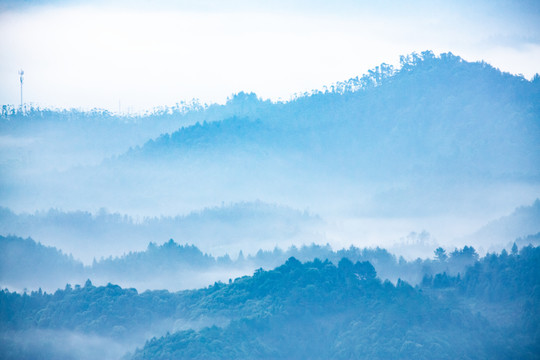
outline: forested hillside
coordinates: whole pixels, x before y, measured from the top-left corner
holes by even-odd
[[[513,253],[492,254],[481,259],[460,276],[450,276],[444,273],[426,277],[421,285],[414,287],[400,280],[395,284],[377,279],[375,270],[369,262],[354,262],[344,257],[336,264],[318,260],[302,263],[293,257],[272,271],[257,270],[253,276],[238,278],[228,284],[218,283],[204,289],[174,293],[158,291],[139,293],[133,289],[123,289],[117,286],[95,287],[89,281],[82,287],[69,286],[52,294],[46,294],[40,291],[22,295],[4,290],[0,292],[1,318],[5,359],[23,358],[28,355],[23,348],[14,346],[9,334],[30,334],[31,330],[64,331],[109,337],[124,345],[153,333],[166,335],[148,341],[145,346],[132,353],[131,357],[137,359],[204,358],[290,358],[307,356],[311,358],[438,358],[442,359],[467,358],[537,358],[540,314],[537,307],[538,297],[540,252],[538,248],[526,247]],[[50,357],[70,358],[55,347],[39,349]]]

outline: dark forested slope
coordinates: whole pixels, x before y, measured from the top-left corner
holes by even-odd
[[[152,340],[134,354],[135,359],[196,358],[319,358],[411,359],[451,359],[456,358],[477,359],[538,358],[539,311],[537,290],[540,285],[538,248],[526,247],[518,254],[491,255],[479,262],[462,277],[454,278],[454,285],[448,284],[435,290],[431,287],[413,289],[406,283],[398,281],[397,285],[375,281],[372,267],[367,263],[353,263],[343,258],[338,267],[318,261],[302,264],[292,259],[274,271],[257,273],[241,287],[231,286],[218,291],[218,304],[224,301],[228,309],[235,306],[237,299],[231,303],[229,293],[240,294],[240,301],[255,297],[265,304],[261,311],[222,328],[213,327],[198,331],[185,331]],[[485,311],[491,306],[515,308],[514,316],[503,321],[501,314]],[[482,310],[482,314],[474,315],[472,311]]]
[[[52,294],[37,292],[22,295],[4,290],[0,292],[0,317],[3,334],[28,331],[32,329],[72,331],[90,335],[99,334],[121,342],[174,330],[181,330],[149,341],[132,355],[137,359],[211,358],[365,358],[477,359],[538,358],[538,289],[540,282],[538,248],[527,247],[519,251],[486,256],[460,276],[442,274],[426,278],[421,286],[414,288],[400,280],[395,284],[377,279],[375,270],[369,262],[353,262],[345,258],[335,265],[327,261],[300,262],[293,258],[271,271],[257,270],[253,276],[238,278],[229,284],[218,283],[205,289],[172,293],[165,291],[149,291],[142,293],[112,285],[97,288],[88,282],[82,287],[67,287]],[[3,336],[6,358],[15,358],[25,350],[11,346],[7,336]],[[512,309],[511,315],[490,309]],[[204,322],[220,326],[201,327]]]

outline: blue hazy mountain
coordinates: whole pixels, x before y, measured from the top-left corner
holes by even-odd
[[[80,284],[90,278],[95,284],[106,284],[110,282],[126,287],[133,287],[139,290],[155,289],[179,290],[200,288],[218,281],[226,282],[228,279],[250,274],[256,269],[272,269],[286,261],[291,256],[303,261],[312,261],[317,258],[336,262],[345,257],[354,262],[371,262],[381,279],[396,282],[401,279],[415,285],[420,283],[424,277],[444,272],[450,275],[462,273],[479,258],[473,247],[466,246],[461,249],[436,249],[436,259],[426,258],[418,258],[413,261],[407,261],[379,247],[362,249],[352,246],[345,249],[335,250],[329,245],[304,245],[300,247],[292,246],[287,249],[275,248],[271,250],[260,249],[256,253],[244,255],[242,251],[237,254],[226,254],[221,256],[205,253],[196,246],[188,244],[180,244],[171,239],[160,244],[151,242],[144,251],[127,251],[122,255],[96,259],[89,265],[85,265],[71,255],[67,255],[57,248],[36,243],[32,238],[25,239],[13,236],[4,237],[0,235],[0,288],[36,290],[40,288],[47,291],[52,291],[64,287],[65,283]]]
[[[518,207],[515,211],[508,215],[492,221],[487,224],[471,235],[467,237],[464,241],[470,241],[474,239],[475,243],[480,243],[487,247],[492,246],[495,248],[501,248],[518,239],[521,240],[517,242],[524,244],[528,236],[540,233],[540,201],[538,198],[532,205]],[[528,243],[538,244],[537,239],[536,241],[531,237]]]
[[[224,104],[186,110],[182,122],[175,120],[146,134],[150,137],[158,131],[164,134],[142,141],[118,141],[126,152],[115,151],[100,165],[86,165],[57,172],[33,173],[21,180],[21,172],[4,177],[4,206],[20,209],[58,207],[68,209],[105,207],[132,214],[185,213],[193,209],[233,202],[260,200],[310,210],[322,215],[335,214],[382,216],[416,216],[446,213],[471,215],[481,210],[500,213],[538,196],[540,149],[540,77],[532,80],[502,72],[483,62],[471,63],[451,54],[434,55],[427,52],[404,57],[399,69],[384,64],[363,76],[332,85],[328,90],[303,94],[290,101],[273,103],[259,99],[255,94],[239,93]],[[90,132],[87,137],[98,144],[104,142],[97,135]],[[519,200],[508,201],[508,190],[520,196]],[[141,124],[152,124],[153,117],[140,118]],[[181,113],[170,112],[170,120]],[[76,115],[71,122],[80,123]],[[180,128],[176,131],[169,130],[175,125]]]
[[[195,244],[205,251],[218,255],[223,255],[227,252],[236,254],[242,250],[248,253],[277,246],[287,247],[295,243],[323,242],[324,236],[319,232],[323,222],[320,218],[305,211],[300,211],[284,206],[257,202],[239,203],[207,208],[180,216],[168,216],[136,218],[116,213],[110,213],[103,209],[94,214],[84,211],[62,211],[54,209],[32,213],[17,214],[6,208],[0,208],[0,235],[14,235],[33,238],[46,245],[54,246],[89,264],[95,258],[118,256],[131,251],[144,250],[150,242],[160,243],[172,238],[181,243]]]
[[[270,104],[257,98],[255,94],[237,94],[228,105],[237,109],[234,117],[218,122],[198,124],[158,138],[131,152],[128,156],[155,159],[175,159],[208,152],[225,159],[230,153],[259,151],[260,155],[275,154],[285,159],[286,154],[299,156],[288,160],[296,166],[333,170],[336,176],[350,175],[362,178],[410,177],[412,173],[418,176],[463,177],[498,179],[538,179],[540,172],[537,165],[539,159],[540,147],[537,140],[540,133],[539,114],[540,78],[530,81],[501,72],[484,63],[469,63],[456,56],[445,54],[435,58],[430,52],[404,59],[400,71],[388,66],[382,66],[360,79],[352,79],[335,87],[334,91],[307,95],[286,103]]]
[[[55,248],[42,245],[29,238],[25,239],[13,236],[4,237],[0,235],[0,287],[4,287],[21,290],[26,288],[31,289],[37,289],[42,286],[45,289],[54,289],[63,284],[70,282],[79,282],[84,279],[85,269],[81,262]]]

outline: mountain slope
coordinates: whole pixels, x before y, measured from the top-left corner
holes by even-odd
[[[539,284],[538,263],[539,248],[527,247],[517,254],[492,255],[476,263],[463,277],[453,278],[453,284],[435,283],[435,287],[414,288],[399,280],[396,286],[376,281],[364,271],[371,265],[341,260],[337,268],[319,261],[301,264],[292,258],[274,271],[257,273],[253,276],[217,290],[204,303],[226,304],[228,310],[244,300],[253,310],[258,308],[251,303],[262,305],[258,315],[250,315],[223,328],[213,327],[178,332],[147,341],[144,348],[135,352],[133,359],[233,358],[237,359],[302,358],[410,359],[497,358],[537,358],[538,318],[540,314],[533,304],[539,302],[536,288]],[[515,310],[509,319],[501,321],[508,314],[486,311],[491,307]],[[484,316],[473,314],[473,310],[482,310]],[[445,273],[437,275],[437,279],[448,278]]]
[[[138,220],[132,217],[115,213],[110,213],[103,209],[94,214],[83,211],[63,211],[52,209],[31,214],[25,213],[17,214],[6,208],[0,208],[0,235],[14,234],[21,236],[34,238],[46,245],[54,246],[89,264],[95,258],[121,255],[130,251],[144,250],[150,242],[161,243],[172,238],[181,243],[191,243],[208,252],[218,255],[228,253],[237,253],[241,250],[249,253],[278,246],[286,247],[294,243],[309,243],[323,239],[319,229],[323,223],[319,217],[284,206],[255,201],[225,205],[194,211],[182,216],[174,216],[146,217]]]
[[[47,288],[57,288],[57,284],[76,281],[80,282],[85,270],[82,263],[64,254],[59,250],[55,248],[45,246],[30,239],[24,239],[12,236],[4,237],[0,235],[0,286],[22,290],[23,288],[36,289],[40,287]]]
[[[537,139],[540,132],[539,115],[540,81],[530,82],[522,78],[502,73],[484,63],[469,63],[449,53],[436,57],[429,53],[404,60],[399,72],[390,68],[379,68],[359,91],[351,92],[318,93],[286,103],[261,107],[242,114],[243,118],[237,118],[185,128],[148,143],[137,152],[141,156],[172,152],[178,156],[185,156],[193,151],[242,151],[254,147],[278,153],[298,150],[306,157],[312,155],[319,163],[325,160],[343,162],[352,168],[370,164],[368,176],[378,173],[400,175],[402,171],[441,172],[446,176],[458,172],[455,176],[466,174],[480,176],[512,176],[537,177],[540,173],[537,166],[540,149]],[[256,98],[243,95],[239,101],[257,103]]]
[[[540,177],[540,106],[540,81],[533,82],[501,72],[484,63],[469,63],[448,53],[438,57],[427,53],[405,60],[400,70],[381,68],[369,75],[358,91],[316,93],[285,103],[270,104],[244,94],[232,102],[245,102],[249,109],[223,121],[203,123],[164,135],[104,164],[92,178],[104,189],[117,189],[122,202],[129,200],[123,194],[136,192],[143,202],[162,201],[168,204],[210,203],[217,198],[226,201],[257,199],[290,204],[296,207],[312,207],[319,213],[332,210],[323,207],[329,204],[343,210],[355,206],[366,212],[393,212],[402,213],[441,212],[448,208],[474,206],[479,202],[467,200],[476,193],[481,201],[488,201],[509,184],[536,184],[535,193]],[[118,178],[122,179],[122,190],[114,185]]]
[[[379,280],[370,262],[353,262],[345,258],[335,264],[319,260],[303,263],[292,257],[282,265],[270,271],[258,270],[251,276],[244,276],[226,284],[218,283],[202,289],[172,293],[165,291],[146,291],[142,293],[110,284],[98,288],[89,281],[83,286],[67,287],[52,294],[38,292],[21,294],[0,290],[0,349],[4,358],[20,358],[27,352],[40,347],[48,355],[55,347],[43,347],[43,340],[25,347],[13,346],[30,333],[43,333],[54,345],[68,334],[90,339],[97,334],[108,337],[111,344],[132,344],[157,335],[132,355],[136,359],[229,358],[404,358],[439,359],[537,358],[539,325],[538,297],[540,248],[527,247],[511,253],[491,254],[475,262],[463,275],[453,276],[443,273],[425,278],[421,286],[414,288],[401,280],[395,285]],[[101,347],[102,342],[92,344]]]
[[[287,102],[272,103],[260,100],[253,94],[239,93],[223,106],[213,106],[195,110],[198,123],[158,137],[121,155],[109,158],[100,165],[73,167],[63,172],[16,178],[4,187],[4,205],[19,209],[40,207],[45,208],[87,209],[105,207],[125,213],[142,215],[186,213],[195,209],[226,203],[258,200],[311,210],[323,216],[399,216],[403,217],[457,215],[469,218],[483,210],[499,214],[540,195],[540,76],[531,81],[498,70],[485,63],[471,63],[451,54],[436,56],[430,52],[403,57],[400,69],[382,65],[364,76],[335,85],[332,91],[309,93]]]
[[[516,209],[509,215],[502,217],[487,224],[471,235],[467,237],[464,241],[474,241],[475,244],[480,244],[487,247],[492,246],[496,249],[506,246],[519,238],[524,238],[530,235],[534,235],[540,232],[540,199],[537,199],[531,206],[522,206]],[[520,245],[528,245],[524,239]]]

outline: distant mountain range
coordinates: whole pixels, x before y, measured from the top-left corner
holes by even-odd
[[[121,255],[101,257],[86,265],[71,255],[67,255],[58,248],[14,236],[0,236],[0,286],[18,290],[43,288],[49,291],[61,287],[66,283],[81,284],[88,279],[101,285],[111,282],[140,289],[182,289],[199,287],[250,273],[259,268],[270,269],[282,263],[291,256],[303,261],[318,259],[336,262],[345,257],[353,261],[370,261],[381,278],[396,281],[400,278],[417,285],[423,277],[444,272],[450,275],[461,273],[479,257],[473,247],[465,246],[462,250],[446,246],[446,260],[432,259],[437,245],[429,242],[429,233],[410,234],[406,241],[389,250],[412,255],[412,262],[381,248],[359,248],[354,246],[334,251],[330,245],[305,241],[303,246],[287,245],[287,241],[300,241],[310,228],[321,224],[317,218],[285,208],[260,204],[239,204],[229,207],[209,209],[183,217],[146,219],[138,224],[129,217],[105,213],[95,216],[88,213],[65,213],[53,211],[31,215],[16,215],[4,208],[1,225],[5,228],[8,222],[19,231],[40,234],[50,242],[57,236],[73,247],[97,246],[107,250],[107,240],[125,248]],[[467,239],[475,246],[492,246],[481,250],[490,252],[513,251],[530,244],[539,245],[538,218],[539,199],[531,206],[518,208],[510,215],[489,223]],[[225,254],[205,253],[198,247],[190,244],[190,236],[194,236],[203,244],[202,240],[224,242],[222,248],[228,248],[227,240],[235,239],[246,248],[264,245],[266,239],[274,239],[282,245],[271,248],[258,248],[248,253],[231,251]],[[127,243],[138,234],[137,243],[158,236],[152,232],[173,233],[175,228],[179,236],[178,240],[150,242],[140,251],[126,250],[134,244]],[[286,233],[282,227],[287,224],[291,227],[291,233]],[[205,235],[204,228],[211,231]]]
[[[474,241],[475,244],[481,244],[489,249],[490,246],[496,245],[492,250],[498,250],[519,239],[518,243],[525,245],[531,243],[538,246],[540,243],[533,235],[540,233],[540,199],[537,199],[531,206],[522,206],[516,209],[513,213],[490,222],[468,237],[463,241]]]
[[[432,177],[508,179],[539,179],[540,144],[537,140],[540,133],[540,79],[531,82],[517,76],[503,73],[484,63],[469,63],[451,54],[444,54],[439,57],[428,52],[403,59],[402,69],[396,70],[389,66],[379,67],[362,78],[353,79],[341,84],[332,92],[316,93],[285,103],[274,104],[259,100],[255,94],[238,94],[226,105],[236,109],[234,116],[218,122],[204,123],[184,128],[170,134],[165,134],[128,153],[127,159],[149,158],[153,161],[189,158],[209,153],[222,160],[255,152],[263,162],[273,155],[292,165],[320,170],[334,170],[333,176],[353,176],[358,179],[385,178],[389,176],[404,178],[428,176]]]
[[[65,212],[54,209],[42,212],[16,214],[7,208],[0,208],[0,235],[14,235],[34,238],[43,244],[56,247],[88,264],[95,258],[118,256],[128,252],[144,250],[150,242],[162,243],[172,238],[181,243],[195,244],[200,248],[215,255],[236,254],[242,250],[247,253],[255,252],[261,249],[271,249],[276,246],[287,247],[295,243],[323,242],[324,236],[322,230],[323,220],[315,215],[286,207],[260,202],[250,202],[225,205],[204,209],[181,216],[170,217],[164,216],[138,219],[104,210],[94,214],[82,211]]]
[[[403,57],[399,68],[382,65],[362,76],[335,85],[324,91],[314,91],[285,102],[273,102],[259,99],[255,94],[238,93],[224,105],[192,106],[165,109],[161,112],[133,118],[117,118],[106,113],[48,112],[37,110],[26,115],[4,114],[0,122],[5,135],[0,140],[4,145],[0,165],[6,174],[0,178],[0,203],[19,212],[53,208],[86,210],[104,207],[116,212],[138,216],[186,214],[198,209],[215,207],[222,203],[249,203],[257,201],[312,211],[326,219],[369,217],[388,218],[417,218],[448,216],[481,224],[493,215],[507,212],[540,196],[540,76],[532,80],[502,72],[483,62],[468,62],[450,53],[438,55],[428,52]],[[408,231],[421,231],[425,224],[420,221]],[[74,159],[63,157],[74,152]]]

